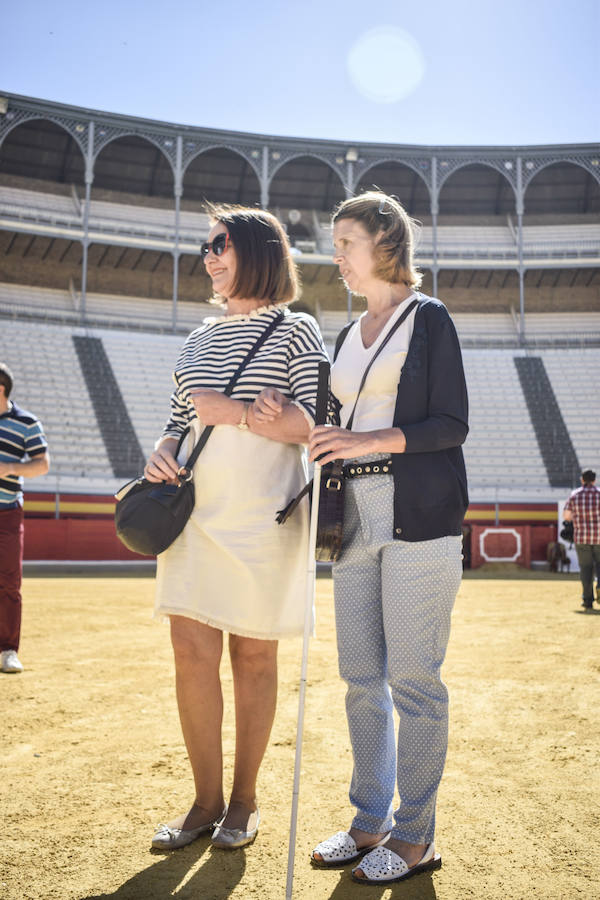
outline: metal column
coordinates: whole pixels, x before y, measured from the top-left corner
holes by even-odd
[[[349,149],[346,154],[346,183],[344,186],[347,199],[353,196],[355,187],[354,180],[354,163],[359,158],[355,149]],[[349,289],[347,292],[347,322],[352,322],[352,294]]]
[[[263,209],[267,209],[269,202],[269,180],[268,175],[269,153],[269,149],[267,145],[264,145],[262,153],[262,176],[260,181],[261,197],[261,205]]]
[[[524,208],[524,201],[522,179],[522,159],[519,155],[517,158],[517,231],[518,255],[519,295],[520,318],[519,320],[519,340],[520,344],[524,344],[526,334],[525,323],[524,271],[523,260],[523,228],[522,223]]]
[[[437,158],[433,155],[432,160],[431,207],[432,225],[432,292],[434,297],[438,298],[438,243],[437,220],[439,210],[437,180]]]
[[[180,221],[180,204],[182,193],[182,137],[178,134],[176,144],[176,166],[174,176],[175,218],[175,234],[173,254],[173,287],[172,310],[172,331],[176,333],[177,319],[178,287],[179,261]]]
[[[83,213],[83,234],[82,245],[83,249],[82,260],[80,313],[81,324],[85,324],[86,318],[87,274],[88,269],[89,225],[89,217],[91,197],[91,188],[94,176],[94,158],[93,154],[94,142],[94,120],[89,122],[88,135],[88,140],[85,164],[85,197]]]
[[[349,159],[347,154],[346,161],[346,183],[344,186],[345,190],[346,198],[347,199],[353,196],[354,190],[354,159]]]

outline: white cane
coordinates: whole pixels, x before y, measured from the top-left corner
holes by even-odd
[[[300,680],[294,775],[289,842],[286,893],[286,900],[292,900],[295,854],[298,804],[305,701],[308,653],[313,614],[315,587],[316,563],[315,555],[320,491],[320,478],[321,466],[316,461],[314,467],[307,563],[307,571],[302,656]],[[315,420],[315,424],[324,424],[326,417],[330,364],[322,361],[319,365],[319,376]]]

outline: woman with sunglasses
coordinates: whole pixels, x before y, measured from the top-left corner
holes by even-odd
[[[413,227],[398,200],[373,190],[343,202],[333,216],[334,259],[349,290],[367,299],[367,311],[339,335],[330,384],[340,406],[341,427],[316,426],[311,435],[310,455],[325,464],[339,458],[345,460],[346,487],[342,552],[333,570],[340,675],[347,683],[346,707],[354,764],[349,800],[357,811],[349,830],[338,832],[315,848],[311,858],[317,867],[339,867],[354,861],[353,879],[363,884],[388,884],[442,865],[434,846],[435,804],[447,747],[447,691],[439,676],[449,636],[451,612],[461,578],[461,527],[467,503],[466,475],[461,446],[467,436],[467,396],[460,349],[454,326],[443,304],[416,291],[421,279],[413,265]],[[394,706],[399,716],[397,751],[393,716]],[[400,807],[393,813],[395,784],[400,794]],[[372,359],[372,364],[360,392],[362,376]]]
[[[274,515],[305,482],[305,448],[313,422],[319,362],[328,358],[313,317],[286,309],[297,294],[297,277],[285,231],[274,216],[258,209],[211,207],[213,226],[201,251],[215,294],[225,306],[225,316],[206,319],[186,340],[176,365],[170,418],[144,470],[150,481],[173,480],[204,426],[215,426],[194,467],[196,507],[182,534],[157,560],[156,616],[169,616],[176,671],[176,691],[182,730],[194,778],[195,798],[190,809],[157,829],[152,846],[169,850],[184,846],[210,830],[214,847],[233,849],[252,842],[260,825],[255,785],[275,714],[277,686],[277,639],[302,634],[307,544],[307,512],[290,529],[278,527]],[[224,800],[221,728],[223,704],[219,669],[225,631],[228,635],[235,699],[236,742],[233,781],[227,805]],[[259,338],[274,324],[272,331],[243,370],[230,397],[223,392],[236,369]],[[178,460],[175,456],[178,440],[189,425],[193,438]]]

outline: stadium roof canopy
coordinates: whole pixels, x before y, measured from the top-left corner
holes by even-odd
[[[600,146],[592,144],[507,147],[467,147],[396,145],[313,140],[205,129],[107,113],[9,94],[0,96],[0,175],[68,185],[93,184],[93,189],[153,197],[156,205],[172,205],[175,191],[182,197],[182,208],[195,208],[205,200],[265,205],[278,210],[308,209],[325,214],[350,193],[375,186],[397,195],[411,214],[427,220],[429,215],[489,217],[521,212],[530,216],[589,216],[600,212]]]

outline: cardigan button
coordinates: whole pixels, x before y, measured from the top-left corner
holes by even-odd
[[[397,534],[401,534],[402,532],[402,528],[399,528],[399,527],[395,529],[395,533]]]

